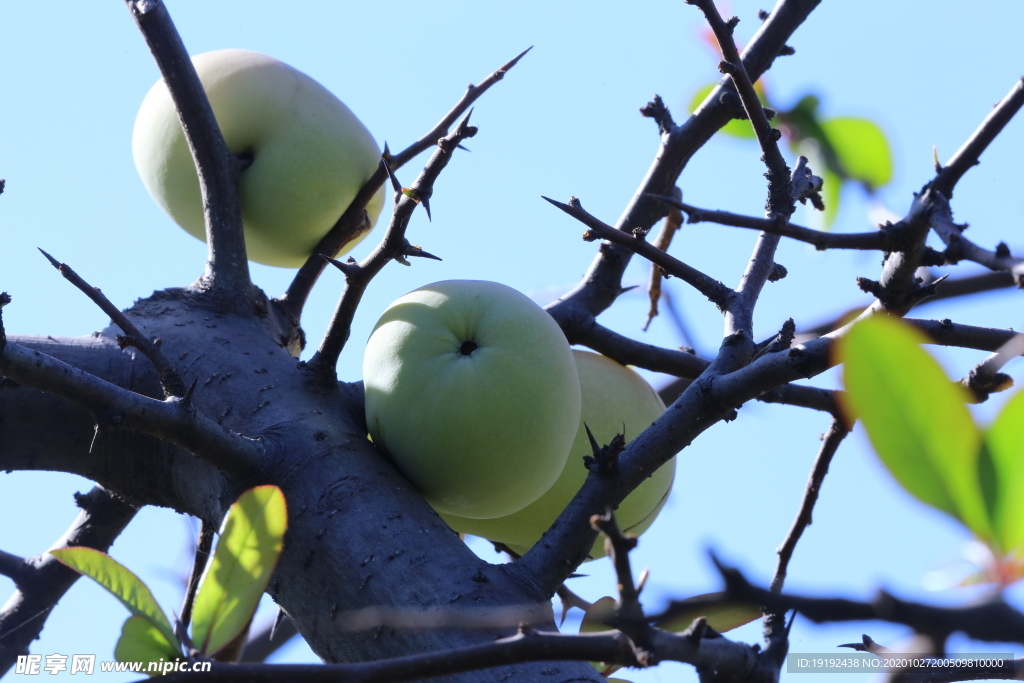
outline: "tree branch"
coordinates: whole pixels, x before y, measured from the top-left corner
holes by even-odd
[[[206,288],[236,302],[245,301],[252,289],[245,246],[239,198],[238,181],[240,169],[237,159],[228,150],[201,83],[185,48],[163,3],[159,0],[126,0],[126,4],[152,53],[175,104],[184,133],[197,168],[204,211],[208,248],[208,260],[204,277]]]
[[[193,565],[187,583],[186,593],[184,597],[179,620],[183,629],[187,629],[190,623],[195,599],[199,584],[210,557],[214,536],[214,527],[206,521],[201,521],[199,536],[195,550]]]
[[[26,568],[26,562],[25,558],[0,550],[0,576],[5,576],[11,579],[17,585]]]
[[[122,349],[128,346],[137,347],[157,371],[165,396],[181,398],[185,396],[186,388],[183,380],[161,351],[157,343],[146,337],[98,288],[91,286],[69,266],[56,260],[46,251],[38,249],[66,280],[70,282],[98,306],[123,331],[125,336],[118,336],[118,343]]]
[[[941,282],[934,295],[918,303],[914,310],[941,300],[965,296],[1008,288],[1014,286],[1013,275],[1004,271],[1000,271],[947,279]],[[871,303],[866,303],[850,308],[826,321],[800,331],[795,335],[798,342],[805,341],[822,336],[837,329],[866,309]]]
[[[977,403],[985,402],[991,393],[1003,391],[1013,386],[1013,379],[1000,371],[1009,361],[1024,354],[1024,334],[1017,334],[991,355],[979,363],[960,382],[974,398]]]
[[[935,179],[930,183],[931,187],[951,200],[955,186],[961,177],[972,167],[978,164],[980,156],[1024,104],[1024,79],[1020,79],[1013,86],[1007,95],[993,109],[974,133],[938,173]]]
[[[875,620],[906,625],[918,633],[931,636],[941,643],[951,634],[960,632],[975,640],[987,642],[1003,642],[1024,643],[1024,615],[999,598],[960,607],[939,607],[903,600],[881,590],[872,602],[862,602],[839,598],[815,598],[775,592],[754,586],[736,569],[728,567],[715,560],[716,565],[725,582],[727,598],[749,601],[777,611],[794,609],[815,623],[826,623]],[[670,604],[665,613],[651,619],[663,619],[678,607]],[[693,609],[693,604],[687,603],[687,609]]]
[[[812,512],[831,461],[841,443],[849,432],[849,428],[837,417],[832,422],[827,433],[823,437],[823,442],[813,466],[798,513],[783,543],[777,551],[779,559],[771,584],[771,590],[776,593],[781,592],[793,553],[804,531],[812,522]]]
[[[767,168],[768,196],[765,208],[767,219],[777,222],[787,221],[795,210],[795,202],[791,172],[777,144],[782,133],[772,128],[734,41],[732,33],[739,20],[735,16],[725,23],[712,0],[687,0],[688,4],[696,5],[704,14],[725,58],[720,65],[720,71],[729,75],[737,91],[744,110],[753,128],[762,152],[762,160]],[[748,344],[752,339],[754,307],[764,285],[768,281],[774,266],[774,256],[780,239],[778,235],[761,232],[752,256],[737,288],[735,296],[726,310],[726,336],[744,334],[736,340],[745,340]],[[731,364],[746,362],[742,350]]]
[[[0,373],[22,385],[32,387],[70,401],[93,414],[97,420],[97,429],[124,428],[151,435],[186,449],[232,476],[240,478],[252,474],[262,461],[263,448],[260,443],[229,431],[199,412],[190,401],[173,397],[163,401],[149,398],[124,389],[39,352],[31,350],[9,341],[0,326]]]
[[[626,209],[615,225],[616,229],[627,232],[649,229],[664,216],[664,205],[650,199],[647,195],[670,195],[689,159],[723,126],[737,114],[736,94],[729,79],[724,79],[709,94],[691,117],[682,124],[661,132],[661,144],[647,173]],[[621,290],[621,278],[630,259],[630,252],[620,247],[611,247],[600,251],[581,282],[570,292],[546,308],[564,328],[583,318],[596,316],[612,304]],[[750,42],[743,54],[742,64],[752,79],[757,79],[767,70],[778,55],[788,50],[786,42],[821,0],[781,0]]]
[[[663,294],[662,289],[662,281],[665,277],[661,268],[652,262],[648,279],[648,293],[650,306],[647,318],[642,330],[646,332],[651,322],[659,313],[659,302]],[[668,213],[664,220],[660,229],[652,243],[653,246],[663,252],[667,252],[675,234],[682,226],[682,213],[676,209]],[[666,291],[665,295],[672,313],[684,342],[690,344],[690,337],[672,304]],[[681,192],[678,187],[673,188],[675,198],[681,199]]]
[[[782,221],[741,215],[723,211],[702,209],[668,197],[656,197],[660,200],[687,213],[687,223],[711,222],[727,226],[752,229],[793,239],[813,245],[819,250],[834,249],[846,249],[891,251],[898,247],[898,234],[887,225],[875,232],[853,233],[837,233],[815,230]]]
[[[554,206],[583,223],[589,228],[583,235],[583,239],[588,242],[600,239],[614,243],[642,256],[658,266],[667,274],[679,278],[692,286],[720,309],[724,309],[733,291],[723,284],[673,257],[647,241],[645,231],[637,230],[629,234],[611,227],[587,212],[576,197],[572,197],[567,205],[547,197],[541,197]]]
[[[309,294],[327,264],[323,257],[334,257],[348,240],[353,229],[363,221],[367,204],[388,178],[388,173],[383,162],[360,191],[332,229],[320,242],[304,265],[300,268],[286,291],[278,300],[295,321],[299,320]],[[490,74],[478,85],[470,84],[459,102],[425,135],[396,155],[389,155],[385,150],[385,159],[393,172],[399,169],[416,156],[437,144],[438,140],[447,135],[449,129],[470,107],[474,102],[496,83],[530,51],[532,47],[525,50]]]
[[[934,195],[932,199],[930,216],[932,228],[947,246],[944,254],[948,263],[956,263],[961,260],[973,261],[994,271],[1006,271],[1011,274],[1016,285],[1024,289],[1024,259],[1012,256],[1006,244],[1002,243],[993,251],[983,249],[961,234],[967,226],[954,224],[949,202],[941,195]]]
[[[386,234],[375,250],[362,263],[330,261],[345,274],[346,283],[327,331],[317,351],[308,363],[308,367],[321,375],[334,377],[337,361],[350,335],[351,323],[363,294],[370,281],[393,259],[409,265],[404,256],[422,256],[438,258],[410,245],[404,234],[415,207],[422,203],[429,217],[429,201],[435,181],[451,159],[454,152],[463,140],[476,134],[477,128],[468,124],[469,113],[453,132],[437,141],[437,148],[411,187],[405,188],[392,176],[395,193],[395,209]]]
[[[71,586],[81,575],[58,561],[53,555],[45,553],[25,560],[16,582],[17,589],[0,611],[0,678],[16,663],[18,656],[27,655],[31,643],[38,638],[52,609]],[[66,533],[51,546],[50,550],[82,546],[107,551],[137,512],[136,508],[122,501],[97,485],[87,494],[76,494],[75,499],[82,511]]]

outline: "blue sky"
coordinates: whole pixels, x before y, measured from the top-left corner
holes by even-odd
[[[582,228],[539,198],[578,196],[591,213],[614,223],[650,165],[658,143],[655,126],[636,111],[657,92],[681,121],[693,91],[717,78],[717,58],[701,39],[701,13],[681,2],[608,2],[430,3],[328,3],[317,8],[255,1],[190,2],[168,4],[186,45],[193,54],[232,46],[266,52],[317,78],[350,106],[382,143],[400,149],[430,128],[470,84],[529,45],[535,49],[478,104],[473,119],[481,130],[443,174],[431,201],[433,223],[418,211],[409,228],[410,239],[445,261],[389,266],[368,290],[338,370],[343,379],[358,379],[363,341],[385,305],[406,292],[438,279],[497,279],[545,303],[578,282],[596,250],[579,238]],[[8,180],[0,205],[4,261],[0,288],[14,295],[3,316],[10,333],[85,335],[108,324],[103,314],[56,274],[34,248],[41,247],[69,264],[122,308],[157,289],[188,284],[201,273],[206,248],[174,225],[147,196],[131,162],[130,137],[137,106],[159,75],[122,2],[98,3],[13,3],[0,29],[5,105],[0,111],[0,176]],[[1019,35],[1024,5],[1007,1],[978,5],[932,0],[856,3],[825,2],[791,40],[797,55],[780,59],[767,77],[772,100],[784,107],[814,92],[827,116],[870,116],[889,134],[895,161],[895,179],[878,196],[887,209],[901,216],[931,173],[932,146],[947,159],[1024,71]],[[708,548],[763,581],[771,577],[777,548],[792,520],[827,417],[799,409],[757,404],[744,407],[737,421],[711,429],[681,455],[673,497],[636,552],[635,566],[653,569],[645,603],[717,589]],[[794,556],[788,586],[796,590],[867,597],[880,586],[911,597],[955,604],[971,597],[959,591],[925,592],[922,577],[956,559],[968,535],[953,523],[910,499],[886,476],[858,430],[839,451],[809,530]],[[754,322],[761,338],[792,316],[800,328],[867,298],[855,286],[856,276],[878,277],[878,254],[821,252],[787,241],[778,256],[791,275],[766,289]],[[1005,239],[1018,251],[1024,206],[1018,167],[1024,124],[1014,121],[957,188],[953,206],[957,220],[970,222],[972,240],[991,247]],[[0,473],[0,549],[25,556],[42,552],[75,517],[71,494],[91,484],[73,476],[42,473]],[[716,138],[696,156],[679,179],[688,203],[758,215],[766,196],[758,150],[749,142]],[[114,546],[112,554],[146,579],[167,608],[177,609],[187,565],[188,523],[169,510],[145,510]],[[111,597],[82,580],[59,605],[34,652],[111,654],[125,614]],[[703,224],[683,228],[672,253],[727,283],[735,284],[754,244],[754,232]],[[944,301],[920,312],[964,323],[1022,327],[1018,292],[1004,292],[966,303]],[[904,632],[881,624],[815,627],[797,619],[792,651],[826,652],[865,633],[892,644]],[[645,294],[626,296],[600,320],[623,333],[669,347],[682,343],[666,317],[644,334]],[[715,349],[722,327],[715,309],[672,280],[666,286],[682,308],[701,349]],[[315,347],[342,287],[340,273],[326,273],[306,308],[304,326]],[[591,600],[614,591],[608,562],[589,565],[572,587]],[[835,230],[860,231],[872,228],[863,195],[849,191]],[[271,295],[284,291],[293,271],[253,265],[253,278]],[[667,665],[656,671],[623,674],[633,681],[696,680],[688,666]],[[756,30],[759,3],[735,1],[728,10],[742,18],[736,35],[743,41]],[[944,351],[939,357],[952,375],[960,377],[985,354]],[[635,258],[626,283],[642,284],[647,269]],[[281,658],[308,662],[310,651],[293,646]],[[398,174],[408,183],[423,162],[420,158]],[[750,627],[736,636],[756,642],[760,628]],[[371,250],[372,237],[354,251],[358,259]],[[834,387],[834,372],[814,381]],[[12,582],[0,578],[0,593],[6,595]],[[977,270],[969,264],[952,271],[954,275]]]

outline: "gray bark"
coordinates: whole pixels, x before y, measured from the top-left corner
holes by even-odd
[[[94,435],[95,416],[62,400],[25,387],[0,390],[0,469],[64,471],[84,475],[136,505],[161,505],[216,523],[241,491],[257,484],[276,484],[284,490],[290,515],[285,550],[267,591],[289,614],[313,650],[327,662],[363,661],[489,641],[514,632],[517,625],[483,628],[353,628],[354,613],[367,608],[418,615],[464,608],[480,619],[510,608],[526,610],[537,627],[554,629],[549,596],[512,566],[492,565],[478,559],[366,439],[360,385],[327,383],[289,353],[288,342],[297,330],[282,329],[272,303],[258,299],[251,310],[231,312],[188,290],[167,290],[137,303],[127,314],[145,335],[162,340],[162,351],[195,390],[195,407],[229,429],[264,442],[266,459],[243,480],[228,480],[216,468],[178,448],[140,434],[105,427]],[[141,355],[119,349],[109,333],[77,339],[9,338],[140,393],[160,398],[155,372]],[[459,681],[523,680],[602,680],[586,662],[521,664],[452,677]]]

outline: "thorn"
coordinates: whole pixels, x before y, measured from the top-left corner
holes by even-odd
[[[937,150],[937,145],[933,145],[932,153],[933,161],[933,165],[936,172],[940,172],[943,168],[939,160]]]
[[[439,261],[443,260],[437,256],[425,251],[420,247],[415,245],[407,244],[403,250],[402,255],[410,257],[417,257],[430,259]]]
[[[601,448],[586,422],[584,422],[584,426],[591,446],[592,452],[596,457],[599,453]]]
[[[511,60],[506,63],[500,67],[497,71],[502,75],[517,64],[522,57],[532,50],[534,46],[530,46],[524,50]]]
[[[429,198],[426,196],[422,196],[420,201],[427,215],[429,222],[432,222],[431,213],[429,203]]]
[[[634,285],[632,286],[622,287],[619,292],[617,296],[621,296],[639,287],[639,285]]]
[[[470,128],[469,123],[471,117],[474,112],[475,108],[470,108],[469,110],[460,122],[456,128],[456,132],[459,133],[461,130],[466,135],[471,137],[474,134],[468,132],[469,128]]]
[[[191,404],[193,397],[198,381],[198,375],[193,381],[190,387],[186,391],[183,401],[187,404]]]
[[[460,143],[460,144],[457,145],[457,149],[460,149],[469,152],[471,152],[471,150],[466,147]]]
[[[358,272],[358,265],[353,263],[344,263],[322,254],[322,258],[343,272],[347,277]]]
[[[542,195],[541,198],[560,209],[564,211],[568,208],[568,205],[558,201]]]
[[[392,155],[389,148],[387,141],[385,143],[384,150],[382,154],[382,158],[386,160],[390,163],[391,158],[392,160]]]
[[[278,607],[278,611],[271,629],[269,640],[273,640],[276,633],[278,627],[282,622],[286,616],[286,615],[282,607]]]
[[[62,264],[54,258],[51,255],[41,248],[37,248],[48,260],[52,266],[59,270],[60,270]]]
[[[393,172],[391,168],[389,160],[386,156],[382,155],[381,161],[383,164],[391,183],[394,192],[399,193],[403,191],[402,186]]]

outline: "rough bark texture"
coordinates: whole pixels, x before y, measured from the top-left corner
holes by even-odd
[[[290,511],[285,550],[267,592],[284,608],[315,652],[328,662],[361,661],[489,641],[514,632],[516,627],[479,629],[447,628],[429,629],[375,628],[352,630],[351,613],[367,608],[425,613],[464,608],[481,618],[511,606],[529,611],[536,626],[553,628],[549,596],[511,569],[479,560],[368,441],[363,421],[361,385],[326,383],[287,351],[294,330],[281,329],[268,301],[257,300],[250,311],[221,310],[205,296],[186,290],[166,290],[138,302],[127,314],[146,335],[162,340],[162,349],[190,385],[195,380],[195,407],[235,431],[261,440],[266,447],[266,460],[243,480],[233,481],[189,453],[149,437],[117,429],[101,429],[94,440],[94,417],[62,400],[21,386],[0,392],[0,469],[62,470],[87,476],[137,505],[160,505],[216,522],[242,489],[269,482],[283,488]],[[131,389],[159,398],[159,385],[150,364],[137,354],[119,349],[110,334],[76,339],[10,338]],[[533,680],[601,680],[586,663],[537,663],[491,669],[453,678],[460,680]]]

